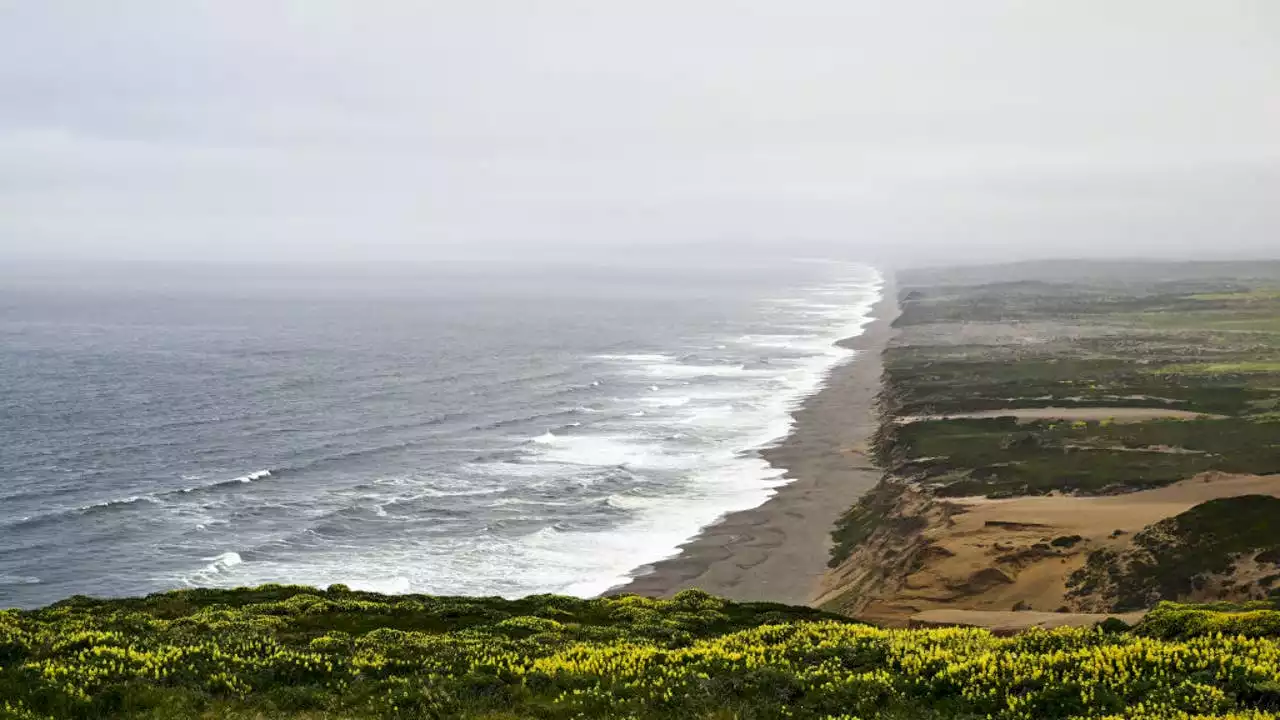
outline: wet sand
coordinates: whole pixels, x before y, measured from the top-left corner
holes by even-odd
[[[805,401],[794,414],[796,423],[792,433],[778,445],[763,452],[765,458],[792,480],[761,506],[725,516],[684,545],[678,555],[638,570],[635,580],[608,593],[635,593],[652,596],[668,596],[689,587],[739,601],[768,601],[806,605],[816,594],[829,557],[830,535],[837,518],[878,481],[881,473],[867,454],[869,442],[879,423],[874,403],[881,386],[882,352],[894,330],[889,326],[898,313],[897,290],[888,282],[863,334],[841,342],[858,354],[832,371],[826,387]]]

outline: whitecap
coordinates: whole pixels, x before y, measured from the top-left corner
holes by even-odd
[[[243,563],[242,557],[236,552],[225,552],[213,558],[200,572],[201,574],[210,575],[223,573]]]
[[[640,402],[650,406],[661,407],[679,407],[689,404],[692,400],[691,396],[684,395],[679,396],[665,396],[640,398]]]
[[[180,489],[166,494],[187,494],[195,492],[214,489],[237,484],[246,484],[273,476],[269,469],[264,469],[227,480],[220,481],[208,484],[192,486]]]
[[[30,576],[0,575],[0,586],[31,585],[42,583],[40,577]]]
[[[110,507],[131,505],[143,502],[153,504],[159,504],[160,500],[154,496],[150,495],[139,495],[118,499],[109,500],[78,507],[76,511],[83,512]]]
[[[631,353],[627,354],[596,354],[592,359],[619,362],[642,363],[666,362],[673,359],[672,355],[664,353]]]
[[[675,469],[688,467],[699,460],[699,455],[669,453],[659,444],[637,436],[627,435],[575,435],[555,438],[554,444],[544,448],[537,459],[568,465],[611,467],[643,467],[659,469]]]
[[[744,364],[724,365],[698,365],[671,363],[649,365],[644,369],[648,375],[655,377],[679,379],[683,378],[690,379],[709,377],[747,377],[760,375],[759,371],[749,370]]]

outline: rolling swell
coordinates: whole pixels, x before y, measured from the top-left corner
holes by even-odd
[[[279,475],[284,471],[261,470],[231,479],[167,491],[108,500],[29,516],[7,525],[14,528],[37,526],[62,519],[74,517],[90,517],[113,512],[141,504],[160,505],[164,503],[165,499],[237,486]]]

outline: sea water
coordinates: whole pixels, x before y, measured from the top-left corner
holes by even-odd
[[[861,331],[881,291],[881,275],[864,264],[825,261],[719,262],[696,265],[456,265],[383,271],[153,268],[145,275],[37,278],[0,287],[0,607],[37,605],[78,593],[113,596],[196,586],[234,586],[267,583],[344,584],[377,591],[516,596],[547,592],[593,595],[625,581],[636,568],[674,554],[680,544],[723,514],[760,505],[786,480],[758,452],[789,432],[792,411],[853,353],[834,344]]]

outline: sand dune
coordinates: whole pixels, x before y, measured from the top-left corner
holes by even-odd
[[[899,587],[884,588],[877,597],[860,600],[857,616],[891,625],[903,625],[922,612],[936,610],[1010,611],[1016,609],[1053,612],[1062,609],[1068,575],[1083,566],[1089,553],[1101,547],[1123,548],[1142,528],[1212,499],[1252,494],[1280,495],[1280,476],[1233,475],[1211,472],[1161,488],[1116,496],[1084,497],[1057,495],[1004,499],[964,498],[937,503],[946,510],[946,521],[930,523],[917,540],[914,571],[906,574]],[[875,558],[859,558],[857,564],[875,562]]]

